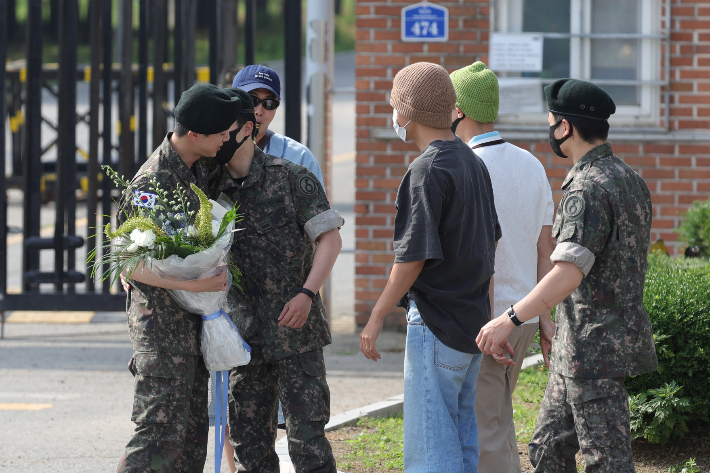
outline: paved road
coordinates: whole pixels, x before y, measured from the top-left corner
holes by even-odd
[[[132,352],[123,314],[98,312],[90,324],[67,325],[47,324],[7,324],[5,340],[0,340],[0,432],[0,473],[49,472],[53,473],[113,471],[133,428],[130,418],[132,398],[133,378],[126,368]],[[385,332],[378,343],[384,358],[378,363],[368,362],[359,352],[359,344],[353,321],[354,287],[354,259],[352,253],[343,252],[338,259],[332,275],[333,305],[331,309],[334,343],[325,350],[333,415],[385,399],[403,392],[403,334]],[[334,176],[331,204],[345,216],[346,224],[341,231],[345,249],[354,248],[354,94],[347,93],[336,96],[334,102],[334,130],[339,139],[334,141]],[[338,54],[336,66],[336,88],[352,88],[354,84],[354,54]],[[10,237],[9,260],[10,277],[9,286],[19,286],[21,259],[21,244],[17,237]],[[22,221],[22,193],[13,190],[9,195],[10,224],[20,226]],[[53,218],[53,205],[42,208],[42,223],[51,233]],[[211,435],[205,472],[213,471],[213,439]],[[42,263],[44,268],[52,268],[52,252],[43,252]],[[275,131],[283,131],[283,114],[278,114],[273,126]],[[76,215],[80,219],[85,217],[85,210],[81,205]],[[77,266],[81,265],[83,255],[78,253]]]

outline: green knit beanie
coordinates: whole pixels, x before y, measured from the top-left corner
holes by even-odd
[[[455,89],[457,97],[456,106],[467,116],[480,123],[491,123],[497,118],[499,106],[499,87],[496,75],[480,60],[471,65],[450,73],[450,77]]]

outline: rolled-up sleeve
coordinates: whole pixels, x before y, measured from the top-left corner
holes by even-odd
[[[319,236],[336,228],[341,228],[345,222],[343,218],[337,210],[331,208],[322,213],[317,215],[306,222],[304,226],[305,231],[311,240],[315,242]]]
[[[550,260],[553,264],[557,262],[569,262],[573,263],[581,270],[585,277],[586,277],[593,266],[595,259],[595,257],[590,250],[576,243],[568,242],[562,242],[557,245],[550,257]]]

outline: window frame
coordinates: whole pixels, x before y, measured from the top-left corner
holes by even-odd
[[[639,37],[639,80],[630,84],[639,86],[639,105],[618,105],[615,113],[609,120],[612,125],[633,126],[659,126],[661,106],[661,86],[665,84],[660,80],[661,72],[661,43],[664,37],[661,32],[662,9],[664,5],[662,0],[639,0],[641,19]],[[591,32],[592,22],[592,0],[570,0],[570,77],[590,81],[592,42]],[[491,31],[515,33],[522,32],[523,16],[523,0],[491,0]],[[547,125],[547,116],[543,114],[520,113],[500,115],[496,123],[504,125]],[[501,77],[518,77],[517,73],[495,72]],[[542,79],[544,85],[558,78]],[[603,80],[593,81],[603,87]],[[531,78],[531,81],[540,81],[540,78]],[[548,109],[544,103],[543,110]]]

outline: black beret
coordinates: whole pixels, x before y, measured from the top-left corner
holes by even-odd
[[[560,79],[550,84],[544,88],[549,110],[554,113],[598,120],[607,120],[616,110],[615,104],[611,98],[603,89],[589,82],[575,79]]]
[[[237,96],[211,84],[198,84],[183,92],[174,112],[175,120],[190,131],[202,134],[216,134],[227,130],[236,120],[242,109],[242,102]]]
[[[255,113],[255,110],[252,97],[245,91],[237,87],[230,87],[225,89],[224,89],[234,96],[239,97],[241,104],[241,113]]]

